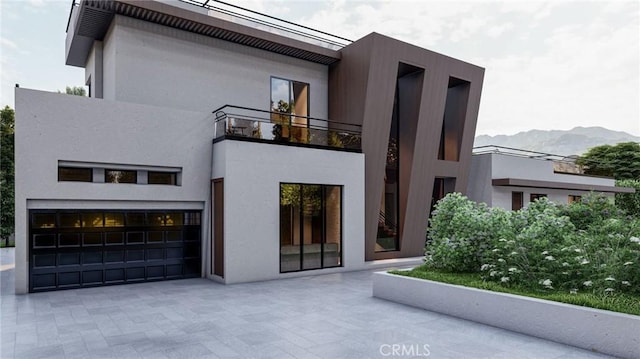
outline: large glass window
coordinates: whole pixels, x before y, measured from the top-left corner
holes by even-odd
[[[342,228],[341,224],[342,210],[341,202],[342,196],[342,187],[329,185],[289,184],[280,184],[280,254],[281,272],[288,272],[341,266],[341,240]]]
[[[301,82],[271,77],[271,111],[274,112],[271,117],[272,122],[278,124],[272,128],[273,140],[287,140],[290,142],[308,143],[309,139],[308,123],[309,109],[309,84]]]

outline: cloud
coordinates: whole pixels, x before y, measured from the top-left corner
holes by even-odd
[[[509,22],[503,24],[491,26],[487,31],[487,35],[492,38],[496,38],[514,27],[513,23]]]
[[[5,47],[12,49],[17,49],[18,47],[14,42],[10,40],[3,37],[0,37],[0,46]]]

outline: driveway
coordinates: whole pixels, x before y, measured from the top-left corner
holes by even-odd
[[[1,358],[234,358],[396,358],[400,357],[463,358],[606,358],[601,355],[559,344],[374,298],[371,294],[371,272],[357,272],[224,286],[205,279],[192,279],[51,292],[15,296],[13,289],[13,249],[1,249]]]

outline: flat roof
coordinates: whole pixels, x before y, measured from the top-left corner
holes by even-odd
[[[227,13],[220,16],[210,16],[211,10],[204,11],[196,5],[183,2],[171,4],[164,1],[116,0],[84,0],[72,3],[67,36],[69,42],[66,65],[84,67],[88,55],[94,40],[102,40],[116,14],[159,24],[252,47],[321,64],[328,65],[340,60],[341,56],[339,51],[307,41],[303,32],[299,31],[287,33],[282,31],[283,26],[278,27],[281,31],[277,32],[264,21],[261,28],[248,25],[246,18]],[[313,36],[314,41],[319,42],[320,36]],[[237,21],[240,17],[243,21]]]
[[[635,193],[635,189],[628,187],[622,187],[598,185],[580,184],[564,182],[550,181],[533,180],[513,178],[501,178],[497,179],[492,179],[492,186],[503,186],[520,187],[535,188],[556,189],[569,190],[592,191],[614,193]]]

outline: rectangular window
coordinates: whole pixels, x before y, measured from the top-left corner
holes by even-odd
[[[93,172],[92,168],[85,168],[63,167],[58,167],[58,181],[64,181],[87,182],[93,182]]]
[[[517,211],[515,210],[520,210],[523,206],[523,192],[512,192],[512,210]]]
[[[569,204],[574,203],[580,203],[581,201],[582,196],[578,195],[568,195],[568,202]]]
[[[158,172],[148,171],[148,184],[174,185],[177,184],[176,180],[177,176],[175,172]]]
[[[137,171],[129,170],[121,170],[105,169],[105,183],[137,183]]]
[[[309,115],[309,84],[301,82],[271,77],[271,96],[270,107],[272,112],[271,119],[274,124],[272,131],[273,139],[277,141],[285,141],[303,143],[309,143],[308,117]]]
[[[538,199],[547,197],[547,195],[545,194],[536,194],[532,193],[531,195],[530,193],[530,202],[533,202]]]
[[[288,272],[341,266],[342,228],[341,224],[342,210],[342,187],[329,185],[289,184],[282,183],[280,189],[280,272]]]

